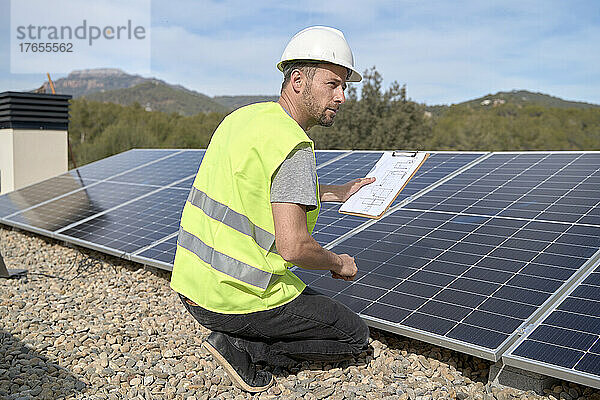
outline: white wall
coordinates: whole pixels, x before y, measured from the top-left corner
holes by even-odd
[[[0,195],[14,190],[14,172],[13,149],[13,133],[12,129],[0,129]]]
[[[16,190],[66,172],[68,167],[67,131],[43,130],[17,130],[7,129],[0,131],[0,167],[7,163],[6,174],[2,171],[2,194],[12,190]],[[7,191],[4,185],[5,180],[7,184]]]

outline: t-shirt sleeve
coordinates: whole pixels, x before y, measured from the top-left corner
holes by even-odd
[[[316,209],[317,205],[316,184],[317,186],[316,173],[316,168],[312,150],[309,144],[304,143],[295,148],[282,163],[274,175],[271,186],[270,202],[275,202],[294,203],[306,206],[308,211]]]

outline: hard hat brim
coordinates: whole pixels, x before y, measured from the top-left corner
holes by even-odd
[[[339,63],[332,62],[328,60],[306,59],[290,59],[288,60],[282,60],[276,65],[279,71],[283,72],[283,65],[288,62],[310,62],[328,64],[338,65],[344,67],[350,71],[349,75],[345,82],[359,82],[362,80],[362,76],[357,70],[350,66]]]

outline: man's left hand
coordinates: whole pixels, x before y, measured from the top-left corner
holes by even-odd
[[[376,178],[373,177],[369,178],[360,178],[346,183],[342,185],[320,185],[320,191],[321,201],[324,202],[330,201],[331,202],[345,202],[350,196],[358,191],[362,187],[366,185],[370,184],[374,182]]]
[[[343,199],[340,201],[345,202],[353,194],[357,192],[360,188],[366,185],[370,184],[374,182],[376,178],[373,177],[369,178],[362,178],[356,179],[345,184],[341,185],[340,196]]]

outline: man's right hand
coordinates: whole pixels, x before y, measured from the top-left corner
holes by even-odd
[[[347,254],[339,255],[320,246],[309,233],[307,227],[306,207],[302,205],[293,203],[283,203],[273,202],[272,209],[275,231],[275,244],[278,252],[286,261],[303,268],[315,270],[330,270],[333,278],[349,281],[354,279],[357,273],[357,267],[353,258]]]
[[[354,279],[358,271],[358,270],[353,257],[352,257],[347,254],[338,255],[342,264],[335,270],[331,270],[332,278],[337,279],[342,279],[348,281],[350,281]]]

